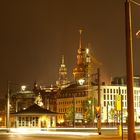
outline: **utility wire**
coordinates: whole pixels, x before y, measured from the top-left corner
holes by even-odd
[[[140,3],[137,2],[133,0],[130,0],[131,2],[138,6],[140,6]]]

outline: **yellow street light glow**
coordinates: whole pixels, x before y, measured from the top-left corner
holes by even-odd
[[[62,119],[61,118],[60,123],[63,123],[65,121]]]
[[[88,103],[91,104],[91,100],[88,100]]]
[[[89,49],[87,47],[86,49],[86,54],[90,53],[89,52]]]

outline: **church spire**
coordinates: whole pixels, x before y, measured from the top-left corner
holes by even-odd
[[[63,65],[65,65],[64,62],[64,55],[62,55],[62,60],[61,65],[65,66]]]
[[[73,70],[74,79],[76,80],[80,80],[79,79],[84,77],[84,70],[85,72],[84,67],[84,60],[85,48],[83,48],[82,43],[82,34],[83,30],[80,29],[79,31],[80,35],[79,43],[79,47],[77,51],[77,64],[75,68]]]
[[[66,86],[69,82],[67,76],[67,70],[66,66],[64,62],[64,55],[62,55],[61,62],[59,70],[59,77],[58,81],[56,81],[57,86],[62,87],[62,86]]]
[[[82,31],[84,31],[80,29],[79,31],[80,35],[79,45],[79,49],[83,48],[82,47]]]

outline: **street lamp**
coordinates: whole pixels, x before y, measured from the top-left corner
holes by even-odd
[[[75,111],[76,113],[75,108],[75,93],[73,93],[73,127],[75,127]]]
[[[90,113],[91,114],[90,117],[92,124],[94,125],[93,110],[92,105],[93,107],[93,103],[92,99],[89,99],[88,101]]]
[[[107,114],[107,124],[108,126],[109,118],[109,102],[107,102],[107,112],[106,110]]]
[[[98,108],[99,106],[98,113],[99,117],[98,118],[98,134],[101,135],[101,96],[100,89],[101,91],[100,86],[100,70],[98,67],[97,71],[98,79]]]
[[[11,87],[12,85],[17,86],[21,86],[18,84],[13,83],[10,81],[8,81],[7,86],[7,98],[6,113],[6,124],[7,132],[9,132],[10,126],[10,96],[12,96],[13,95],[11,91]],[[18,89],[18,92],[22,93],[26,92],[26,87],[28,87],[24,85],[20,87],[20,92]],[[16,113],[18,110],[18,102],[20,101],[16,100],[16,104],[15,109]],[[17,92],[17,88],[15,91],[15,88],[13,93],[16,93]]]
[[[97,117],[97,126],[98,134],[101,135],[101,90],[100,85],[101,87],[100,76],[100,68],[97,68],[97,73],[94,75],[97,75],[97,80],[96,78],[97,82],[97,86],[98,86],[97,90],[97,94],[98,98],[97,96],[98,100],[98,105],[96,107],[96,111],[97,115],[96,113]]]
[[[10,117],[9,119],[10,115],[10,92],[9,85],[10,87],[10,82],[8,80],[7,87],[7,103],[6,116],[6,124],[7,132],[9,132],[10,124]]]
[[[22,91],[25,91],[26,89],[26,85],[22,85],[21,88]]]
[[[75,93],[73,93],[73,127],[75,127],[75,121],[76,117],[75,119],[76,111],[76,105],[75,101],[76,103],[75,98]],[[76,84],[76,90],[78,85],[82,86],[84,84],[85,80],[83,79],[79,79]]]

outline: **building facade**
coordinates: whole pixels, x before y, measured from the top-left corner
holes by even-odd
[[[25,124],[32,127],[36,126],[41,127],[50,127],[49,123],[45,121],[45,126],[41,124],[42,116],[41,114],[35,114],[32,117],[31,114],[26,114],[25,112],[18,112],[21,110],[26,109],[32,104],[33,104],[36,97],[39,96],[42,102],[42,107],[52,112],[57,112],[56,122],[60,125],[69,126],[88,126],[93,127],[97,122],[100,116],[102,123],[112,123],[116,124],[120,122],[120,118],[122,118],[124,123],[127,123],[127,98],[126,77],[115,77],[110,84],[106,84],[102,80],[99,84],[99,81],[97,74],[95,65],[98,63],[93,55],[90,47],[84,47],[82,43],[82,32],[80,29],[80,35],[79,46],[77,50],[77,58],[75,67],[73,69],[73,80],[68,80],[68,74],[63,55],[61,62],[58,72],[58,78],[56,81],[56,85],[46,86],[38,86],[36,82],[34,84],[33,92],[28,93],[24,92],[13,95],[12,97],[14,109],[19,114],[15,114],[17,124],[15,126],[20,127],[22,123],[22,125],[27,126]],[[140,123],[140,77],[134,77],[134,106],[135,122]],[[119,106],[121,103],[121,110],[118,110],[118,95],[121,95],[121,102],[119,102]],[[101,110],[101,115],[99,116],[97,108]],[[45,120],[52,120],[48,118],[50,117],[45,117]],[[101,105],[99,106],[98,100],[100,99]],[[30,124],[34,121],[34,125]],[[32,120],[30,121],[24,121],[25,120]],[[23,116],[23,113],[27,116]],[[98,95],[100,91],[100,96]]]
[[[122,106],[123,122],[127,122],[127,90],[126,86],[117,85],[119,86],[109,85],[111,86],[101,86],[101,99],[102,117],[102,122],[118,122],[119,120],[119,111],[117,111],[117,105],[116,107],[117,99],[117,95],[121,95],[122,97]],[[134,110],[135,118],[134,116],[135,122],[140,123],[140,87],[134,87]],[[131,102],[130,100],[129,102]]]
[[[58,115],[57,118],[58,123],[62,123],[68,120],[66,119],[65,115],[66,115],[70,112],[70,108],[75,108],[75,112],[74,113],[72,116],[71,114],[72,124],[75,120],[75,123],[79,122],[80,123],[85,124],[88,118],[86,115],[86,111],[84,107],[84,103],[88,103],[86,105],[87,108],[90,108],[92,114],[90,124],[93,123],[97,123],[97,119],[98,119],[96,115],[97,115],[96,108],[98,105],[98,97],[97,86],[93,86],[91,89],[87,89],[87,86],[81,86],[74,88],[70,86],[66,89],[62,91],[61,95],[57,98],[57,112],[62,113]],[[121,110],[117,110],[117,95],[121,95],[122,97],[122,112],[123,116],[122,116],[124,124],[125,123],[127,123],[127,90],[126,86],[106,85],[101,85],[100,87],[100,91],[101,97],[100,95],[101,104],[101,108],[100,106],[101,112],[101,122],[104,123],[111,123],[116,124],[120,122],[120,121],[121,115],[120,117]],[[134,111],[135,116],[134,118],[136,123],[140,123],[140,87],[134,87]],[[75,118],[73,121],[73,115],[75,116],[80,113],[79,118]],[[92,93],[92,96],[88,97],[89,91]],[[94,101],[93,104],[90,104],[89,100]]]
[[[17,128],[49,128],[56,127],[56,113],[54,112],[52,112],[37,105],[38,104],[34,104],[30,106],[27,109],[19,111],[15,113],[14,114],[14,127]]]

